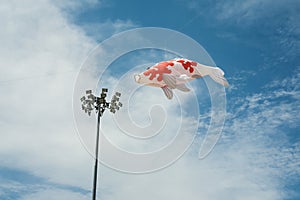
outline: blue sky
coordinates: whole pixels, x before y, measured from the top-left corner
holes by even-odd
[[[300,64],[299,55],[300,49],[299,2],[291,0],[283,1],[260,0],[196,1],[192,0],[152,1],[91,0],[73,1],[39,1],[29,0],[26,4],[15,1],[8,1],[0,3],[0,19],[2,26],[0,36],[0,70],[1,109],[0,116],[0,197],[5,200],[16,199],[90,199],[91,195],[93,159],[83,146],[78,137],[73,117],[72,101],[74,85],[81,65],[99,43],[117,33],[134,28],[149,27],[160,27],[175,30],[187,35],[202,45],[217,65],[225,71],[225,75],[231,85],[226,91],[227,113],[222,136],[211,154],[201,161],[196,157],[203,133],[209,122],[209,97],[204,83],[201,79],[191,85],[197,94],[201,112],[198,138],[185,155],[174,164],[163,170],[154,173],[139,175],[122,173],[100,165],[99,199],[281,199],[295,200],[300,198],[300,153],[299,117],[300,105]],[[130,61],[138,58],[140,64],[158,61],[167,56],[159,51],[141,51],[127,55],[114,62],[104,77],[104,83],[112,87],[120,80],[120,75],[128,73],[130,67],[121,67],[123,62],[134,64]],[[138,91],[152,94],[145,102],[152,103],[163,97],[162,91],[146,88]],[[146,112],[138,102],[132,116],[139,123],[147,123],[147,116],[137,117]],[[177,112],[176,104],[161,100],[166,109],[171,115]],[[107,126],[102,128],[113,133],[115,129],[108,115],[104,120]],[[129,146],[123,138],[116,139],[124,148]],[[172,133],[172,126],[167,126],[166,132]],[[140,149],[139,145],[128,148],[132,150]],[[110,139],[119,135],[114,132]],[[133,99],[140,97],[138,92]],[[114,72],[118,67],[122,70]]]

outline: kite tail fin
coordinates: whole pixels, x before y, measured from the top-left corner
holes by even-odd
[[[230,86],[229,85],[229,84],[225,77],[224,78],[224,73],[220,68],[216,67],[212,68],[211,69],[209,75],[214,81],[226,87]]]

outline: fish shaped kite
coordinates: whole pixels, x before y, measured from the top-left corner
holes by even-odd
[[[168,99],[173,99],[173,89],[177,89],[184,92],[188,92],[191,90],[184,84],[197,78],[201,78],[208,75],[216,82],[228,88],[229,84],[224,76],[224,72],[218,67],[207,66],[187,59],[181,58],[175,58],[175,59],[167,61],[160,62],[149,68],[142,73],[134,76],[135,81],[140,84],[143,84],[148,86],[159,87],[164,91],[164,93]]]

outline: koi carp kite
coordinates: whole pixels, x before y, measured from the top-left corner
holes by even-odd
[[[149,86],[157,87],[161,87],[168,99],[173,99],[173,89],[177,89],[184,92],[188,92],[191,90],[184,84],[197,78],[201,78],[208,75],[215,81],[223,86],[228,87],[229,85],[225,77],[224,78],[224,73],[220,68],[208,66],[186,59],[181,58],[177,58],[169,61],[164,61],[156,64],[148,69],[142,73],[134,76],[136,82],[142,84]]]

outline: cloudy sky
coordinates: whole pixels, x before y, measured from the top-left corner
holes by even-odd
[[[142,174],[124,173],[104,165],[99,167],[98,199],[112,200],[153,199],[195,200],[202,199],[216,200],[233,199],[295,200],[300,198],[300,129],[299,125],[300,99],[300,49],[299,2],[292,0],[283,1],[277,0],[231,0],[225,1],[205,0],[201,1],[189,0],[156,1],[84,0],[80,1],[62,0],[19,1],[15,0],[6,0],[0,2],[0,70],[0,110],[0,199],[7,200],[91,199],[95,121],[95,116],[89,117],[78,111],[72,105],[80,105],[75,92],[83,92],[87,86],[98,88],[102,85],[120,89],[124,94],[124,110],[113,118],[108,112],[103,118],[102,131],[109,140],[130,152],[142,153],[155,151],[172,141],[177,130],[181,128],[186,135],[195,133],[196,137],[192,145],[178,160],[167,167],[151,173]],[[206,51],[199,52],[200,62],[216,64],[223,69],[230,85],[226,90],[226,117],[221,138],[210,154],[203,159],[198,159],[199,150],[209,128],[213,113],[211,95],[205,84],[212,84],[211,79],[197,80],[190,84],[194,93],[186,94],[176,91],[177,102],[166,100],[161,91],[155,88],[138,87],[129,76],[144,69],[148,64],[176,56],[176,52],[171,53],[160,50],[146,49],[128,53],[114,60],[109,60],[110,52],[116,50],[112,47],[107,49],[98,44],[123,31],[145,27],[161,27],[180,32],[202,45]],[[127,140],[127,136],[146,126],[150,123],[161,131],[148,142],[144,140]],[[117,41],[119,45],[147,43],[147,38],[135,35],[127,40]],[[158,117],[150,121],[148,113],[151,108]],[[128,166],[143,166],[139,160],[132,160]],[[129,164],[125,157],[117,161],[122,164]],[[111,62],[106,70],[100,62]],[[196,131],[189,128],[197,121]],[[141,134],[152,133],[153,129],[148,129]],[[216,86],[216,93],[225,91]],[[159,105],[163,110],[156,110],[154,105]],[[197,96],[196,105],[192,99]],[[80,83],[79,76],[84,77]]]

